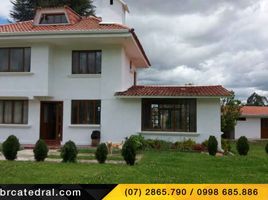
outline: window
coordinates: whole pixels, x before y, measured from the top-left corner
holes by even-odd
[[[0,124],[27,124],[28,122],[28,101],[20,100],[0,100]]]
[[[0,72],[30,72],[30,67],[31,53],[31,49],[29,48],[0,48]]]
[[[101,106],[101,101],[99,100],[73,100],[72,103],[72,109],[71,118],[72,124],[100,124]]]
[[[167,100],[147,99],[143,99],[142,108],[142,126],[143,130],[154,131],[167,131],[188,132],[196,132],[196,99],[173,99]]]
[[[73,51],[72,56],[72,73],[75,74],[101,74],[101,66],[102,52],[100,51]]]
[[[66,16],[64,13],[60,13],[58,14],[44,14],[42,15],[40,20],[40,24],[64,24],[68,23]]]

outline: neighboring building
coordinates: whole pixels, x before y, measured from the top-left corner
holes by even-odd
[[[237,122],[237,124],[235,128],[235,139],[237,139],[242,136],[245,136],[250,139],[268,139],[268,107],[258,106],[245,106],[241,108],[241,116]]]
[[[221,86],[183,86],[179,87],[159,86],[136,86],[136,69],[150,67],[150,63],[133,29],[128,28],[125,24],[125,16],[128,11],[127,5],[121,0],[108,1],[102,0],[101,4],[106,5],[107,12],[102,8],[101,12],[106,16],[102,19],[93,16],[87,17],[81,17],[68,7],[38,9],[34,20],[0,26],[0,143],[12,134],[16,135],[22,144],[33,144],[40,138],[51,144],[61,144],[72,139],[77,145],[87,145],[91,143],[90,134],[95,130],[100,130],[102,142],[110,141],[119,143],[130,135],[140,133],[149,138],[157,138],[175,141],[191,138],[199,142],[203,141],[211,135],[215,135],[219,140],[221,135],[220,126],[220,98],[231,94]]]

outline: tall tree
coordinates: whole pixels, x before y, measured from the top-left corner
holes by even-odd
[[[66,5],[73,9],[75,11],[82,16],[96,15],[95,14],[95,7],[93,4],[93,0],[12,0],[11,3],[13,4],[13,8],[10,13],[11,18],[15,21],[19,22],[20,21],[24,21],[31,20],[33,19],[35,14],[35,10],[40,7],[58,7]]]
[[[254,92],[247,100],[247,105],[250,106],[266,106],[268,103],[268,101],[266,97],[264,96],[262,96]]]
[[[221,129],[224,134],[224,137],[227,138],[232,138],[231,134],[235,127],[237,120],[240,116],[241,115],[240,110],[241,106],[241,101],[235,99],[235,95],[233,91],[232,93],[233,94],[229,97],[222,100],[221,107]]]

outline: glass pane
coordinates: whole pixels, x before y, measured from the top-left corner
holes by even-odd
[[[17,124],[21,124],[22,122],[22,115],[23,109],[22,111],[23,107],[23,101],[15,101],[14,104],[14,123]]]
[[[87,53],[80,53],[80,73],[83,74],[87,74],[88,73],[87,66]]]
[[[3,122],[3,101],[0,101],[0,124],[4,123]]]
[[[24,71],[26,72],[30,72],[31,58],[31,48],[25,48],[24,51]]]
[[[11,124],[12,122],[12,101],[5,101],[4,106],[4,112],[5,110],[4,115],[4,122],[7,124]]]
[[[100,124],[101,116],[101,102],[100,101],[96,101],[96,124]]]
[[[88,66],[89,72],[90,74],[94,74],[96,70],[95,69],[95,52],[91,52],[89,53],[88,54]]]
[[[72,73],[75,74],[79,74],[79,61],[80,57],[79,59],[79,53],[77,52],[73,52],[72,55]]]
[[[77,124],[78,123],[78,119],[77,115],[78,111],[78,105],[77,101],[72,101],[72,112],[71,110],[72,114],[71,113],[72,117],[72,124]]]
[[[28,124],[28,111],[29,113],[28,108],[28,101],[24,101],[24,105],[23,110],[24,108],[23,115],[24,113],[23,118],[23,124]]]
[[[23,69],[24,65],[23,60],[23,49],[10,49],[10,70],[13,72],[21,72],[25,71]]]
[[[88,113],[89,119],[88,123],[91,124],[95,124],[94,113],[94,112],[96,108],[94,107],[95,105],[96,104],[92,101],[87,102],[89,103]]]
[[[84,103],[85,102],[81,101],[79,103],[79,118],[78,123],[81,124],[85,124],[86,123],[85,114],[87,112],[84,107]]]
[[[96,52],[96,74],[101,74],[101,68],[102,56],[102,52]]]
[[[7,72],[8,70],[8,49],[0,49],[0,72]]]

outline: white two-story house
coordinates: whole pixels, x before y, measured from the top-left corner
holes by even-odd
[[[150,63],[134,31],[125,24],[125,17],[128,7],[122,0],[100,0],[102,5],[100,11],[102,19],[94,16],[84,17],[80,16],[68,7],[56,8],[41,8],[37,10],[34,20],[4,25],[0,25],[0,143],[12,134],[17,136],[22,144],[34,144],[40,138],[52,144],[62,144],[71,139],[78,145],[91,145],[91,132],[98,129],[101,133],[101,141],[119,143],[130,135],[140,133],[149,138],[157,138],[175,141],[190,138],[200,142],[212,135],[220,137],[220,98],[229,95],[229,91],[220,86],[136,86],[137,68],[150,68]]]

